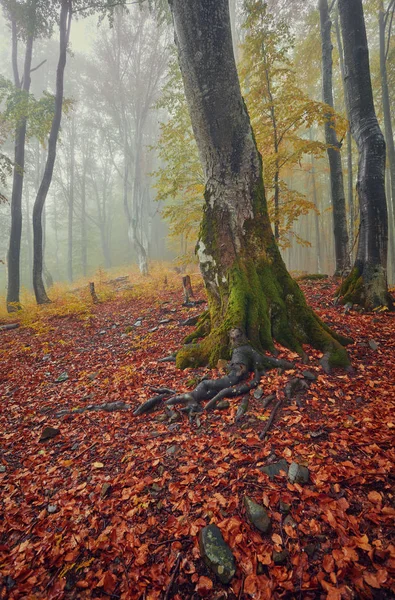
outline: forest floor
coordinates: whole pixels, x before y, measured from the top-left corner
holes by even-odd
[[[164,386],[181,391],[191,389],[202,375],[219,376],[218,370],[201,369],[177,371],[173,362],[157,362],[177,349],[191,328],[179,324],[188,317],[199,314],[205,306],[182,307],[181,276],[169,275],[165,286],[162,274],[129,290],[110,293],[103,281],[97,291],[103,302],[92,306],[84,287],[52,305],[22,312],[20,329],[0,332],[0,382],[2,447],[0,457],[1,504],[0,523],[0,598],[35,600],[101,598],[185,600],[204,597],[212,599],[387,599],[395,597],[394,461],[395,405],[395,316],[387,313],[358,314],[332,304],[335,283],[331,280],[301,283],[309,302],[326,322],[355,341],[349,349],[355,372],[325,374],[317,363],[321,353],[307,349],[312,361],[308,368],[319,377],[300,398],[286,401],[264,442],[258,436],[270,414],[252,394],[249,410],[241,421],[234,422],[239,399],[230,401],[230,409],[202,414],[193,425],[181,413],[170,423],[163,410],[136,418],[131,410],[115,412],[75,412],[88,405],[122,400],[134,408],[154,394],[151,388]],[[197,533],[210,522],[216,523],[234,555],[238,569],[229,586],[219,583],[200,557]],[[284,471],[271,480],[260,468],[280,458],[306,466],[311,476],[307,484],[290,483]],[[273,522],[270,533],[262,534],[248,523],[243,503],[245,494],[266,507]],[[297,363],[293,373],[271,371],[260,380],[265,396],[273,392],[280,397],[290,376],[299,376],[307,366]],[[40,442],[44,428],[50,426],[60,430],[56,436]],[[191,277],[199,298],[205,295],[198,275]],[[273,552],[287,550],[280,565],[273,562]],[[290,505],[290,519],[280,511],[279,503]],[[281,356],[297,362],[297,356],[282,349]],[[65,408],[71,412],[58,419],[56,413]]]

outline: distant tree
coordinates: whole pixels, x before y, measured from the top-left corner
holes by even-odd
[[[160,126],[160,134],[156,147],[158,154],[160,166],[153,174],[155,178],[156,200],[163,203],[162,214],[169,224],[169,236],[173,245],[181,240],[179,259],[182,262],[193,260],[191,254],[194,249],[203,212],[204,177],[187,105],[179,66],[176,60],[171,60],[169,67],[169,73],[157,108],[165,111],[165,119]],[[193,244],[188,249],[188,242]]]
[[[378,123],[374,107],[369,64],[369,56],[363,9],[362,0],[339,0],[338,4],[343,38],[347,99],[350,111],[351,130],[357,145],[359,154],[359,162],[357,188],[360,208],[360,225],[357,254],[353,269],[338,291],[342,301],[360,305],[367,309],[382,307],[392,308],[392,302],[387,286],[387,262],[388,222],[385,189],[385,157],[386,151],[384,138]]]
[[[287,184],[285,174],[290,175],[294,170],[299,169],[303,157],[310,154],[318,158],[324,154],[326,145],[305,135],[315,123],[324,124],[330,117],[332,128],[345,130],[346,124],[326,104],[312,100],[300,88],[292,60],[294,40],[289,27],[285,22],[269,13],[263,0],[245,0],[244,7],[246,16],[244,24],[245,35],[242,47],[241,75],[245,91],[245,97],[259,151],[262,155],[265,186],[270,218],[273,224],[276,241],[283,247],[289,245],[289,237],[294,234],[293,226],[299,217],[314,209],[314,204],[304,194]]]
[[[325,124],[325,134],[330,172],[331,193],[333,212],[333,227],[335,246],[335,275],[339,276],[350,271],[350,259],[349,255],[346,207],[343,177],[343,171],[340,150],[341,146],[336,135],[334,112],[329,112]],[[318,4],[320,16],[322,54],[322,100],[333,109],[334,105],[333,97],[332,68],[333,64],[332,53],[331,29],[332,25],[328,4],[328,0],[319,0]]]
[[[246,108],[242,98],[233,54],[228,0],[171,0],[170,5],[173,14],[176,41],[190,115],[204,171],[205,183],[205,204],[197,251],[209,299],[210,326],[205,320],[194,336],[207,334],[201,343],[187,346],[177,354],[177,365],[181,366],[214,363],[229,351],[229,329],[241,326],[254,348],[274,350],[274,340],[303,354],[303,344],[308,343],[320,348],[325,354],[328,365],[348,365],[348,355],[339,341],[345,341],[327,328],[307,305],[300,289],[287,272],[274,238],[269,220],[262,177],[262,161],[257,149]]]

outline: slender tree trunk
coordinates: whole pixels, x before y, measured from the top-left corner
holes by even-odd
[[[317,268],[317,273],[322,273],[322,268],[321,245],[320,226],[319,211],[317,190],[316,183],[315,160],[312,154],[311,171],[312,185],[313,195],[313,199],[314,205],[316,209],[314,212],[314,218],[315,234],[316,246]]]
[[[75,164],[75,122],[73,117],[71,125],[70,148],[70,165],[69,182],[68,205],[68,270],[68,279],[70,283],[73,281],[73,228],[74,206]]]
[[[350,257],[351,257],[354,244],[355,228],[354,186],[353,177],[352,135],[351,134],[351,128],[349,127],[346,134],[347,150],[347,170],[348,174],[347,181],[347,193],[349,217],[349,239]],[[347,119],[350,121],[349,109],[345,86],[345,74],[343,48],[338,15],[338,11],[336,8],[335,19],[335,25],[338,49],[341,75],[343,84],[344,99],[345,103]]]
[[[87,230],[86,203],[86,166],[84,162],[81,185],[81,257],[82,273],[85,278],[87,275]]]
[[[345,81],[350,112],[351,129],[359,151],[359,161],[357,187],[360,210],[360,229],[356,259],[353,270],[343,283],[339,290],[342,301],[358,304],[368,309],[380,306],[392,307],[392,302],[387,287],[387,260],[388,226],[385,186],[385,142],[375,114],[369,66],[369,56],[363,10],[362,0],[339,0],[339,9],[342,31],[345,65],[347,76]]]
[[[333,215],[333,225],[335,248],[335,275],[339,276],[350,270],[350,262],[348,250],[348,241],[346,209],[340,148],[335,129],[335,121],[332,113],[328,113],[325,125],[325,136],[330,169],[331,192]],[[332,82],[332,60],[331,23],[327,0],[319,0],[319,6],[321,30],[322,52],[322,77],[323,101],[334,109]]]
[[[209,299],[210,327],[207,332],[207,322],[203,322],[192,337],[207,334],[201,344],[184,347],[177,355],[177,363],[180,367],[205,363],[216,364],[218,358],[226,356],[229,350],[228,332],[232,327],[240,327],[245,331],[252,345],[258,349],[274,350],[274,340],[303,354],[302,344],[308,343],[323,349],[332,365],[348,364],[347,353],[338,342],[340,338],[323,325],[306,303],[302,293],[295,281],[289,276],[276,244],[269,220],[262,177],[262,162],[255,143],[248,115],[241,94],[232,48],[228,0],[171,0],[176,42],[189,110],[205,174],[205,204],[197,251]]]
[[[30,215],[30,196],[29,189],[27,186],[25,195],[26,203],[26,233],[28,249],[28,258],[29,286],[31,285],[31,281],[33,261],[32,241],[32,237]]]
[[[43,279],[43,246],[42,223],[42,213],[46,198],[51,184],[56,155],[57,140],[61,122],[63,100],[64,78],[64,74],[66,63],[67,49],[70,30],[72,12],[70,0],[62,0],[61,5],[59,29],[60,33],[60,50],[57,70],[56,81],[55,110],[48,142],[48,150],[47,159],[43,176],[36,198],[33,210],[34,263],[33,266],[33,284],[36,300],[38,304],[42,304],[50,302],[45,290]]]
[[[142,195],[141,168],[142,134],[140,125],[136,134],[135,163],[133,189],[133,206],[130,223],[129,231],[136,251],[140,273],[145,276],[148,275],[148,260],[147,253],[142,242],[142,237],[139,231],[140,220],[139,215],[141,208]]]
[[[22,118],[16,129],[15,136],[14,166],[13,173],[13,183],[11,199],[11,224],[8,254],[8,270],[7,307],[8,313],[20,309],[20,257],[22,226],[22,199],[24,172],[25,154],[25,146],[27,123],[27,118]],[[24,65],[24,70],[22,88],[19,77],[17,63],[17,34],[15,21],[12,24],[12,61],[14,74],[15,86],[22,89],[25,94],[29,94],[31,78],[30,76],[33,48],[33,33],[27,37]],[[35,3],[33,9],[35,12]]]
[[[385,14],[383,0],[380,0],[379,19],[379,34],[380,56],[380,72],[382,96],[382,103],[384,119],[385,138],[390,176],[390,193],[387,197],[388,212],[389,218],[389,234],[391,261],[392,268],[394,268],[395,256],[395,232],[394,228],[395,198],[395,150],[388,85],[387,66],[386,29],[386,18],[389,19],[389,13]]]

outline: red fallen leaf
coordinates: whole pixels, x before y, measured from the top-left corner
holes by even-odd
[[[345,559],[348,560],[356,562],[358,562],[359,558],[358,554],[354,548],[345,546],[347,547],[343,547],[343,551]]]
[[[335,567],[333,555],[329,554],[327,554],[324,556],[323,563],[323,567],[326,572],[330,574],[330,573],[334,571],[334,565]]]
[[[381,503],[382,501],[382,497],[380,493],[376,491],[370,491],[368,495],[368,499],[373,503]]]
[[[278,534],[274,533],[271,537],[272,540],[275,544],[282,545],[283,542],[281,536]]]
[[[213,583],[212,580],[207,577],[203,576],[200,576],[197,584],[195,588],[196,592],[202,597],[207,597],[210,593],[213,587]]]
[[[111,594],[114,590],[116,586],[117,579],[115,575],[110,571],[106,571],[98,583],[96,587],[103,587],[103,590],[107,593]]]
[[[379,582],[377,577],[376,574],[370,572],[366,572],[362,575],[365,581],[369,585],[374,588],[379,589],[381,588],[380,582]]]
[[[81,580],[76,583],[76,587],[83,589],[85,589],[89,587],[89,582],[85,580]]]

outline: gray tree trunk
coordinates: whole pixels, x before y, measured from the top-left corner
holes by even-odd
[[[42,216],[44,204],[51,184],[56,155],[56,150],[61,121],[62,113],[64,82],[64,74],[66,63],[67,50],[71,21],[72,9],[70,0],[61,0],[61,6],[59,26],[60,38],[60,49],[56,80],[55,111],[49,136],[47,159],[42,180],[37,194],[33,210],[33,236],[34,240],[33,244],[34,248],[33,271],[33,284],[36,300],[38,304],[42,304],[50,302],[45,290],[43,279],[43,243]]]
[[[343,283],[339,292],[344,302],[356,303],[368,309],[380,306],[392,307],[392,302],[387,287],[387,260],[388,226],[385,186],[385,142],[375,114],[369,66],[369,56],[363,10],[362,0],[339,0],[339,12],[341,23],[345,59],[347,101],[350,109],[351,130],[357,145],[359,157],[357,188],[360,208],[360,228],[357,253],[353,270]]]
[[[345,350],[308,307],[297,284],[288,274],[276,244],[269,220],[262,177],[262,162],[256,146],[245,104],[241,95],[233,52],[228,0],[170,0],[170,6],[172,11],[180,63],[191,120],[205,174],[205,207],[197,248],[197,252],[208,295],[210,315],[210,332],[207,331],[207,322],[203,322],[192,337],[206,335],[201,344],[186,346],[177,354],[177,363],[179,367],[208,363],[213,364],[229,350],[228,331],[234,327],[242,327],[254,347],[273,350],[273,339],[303,354],[302,343],[310,343],[329,353],[331,364],[346,364],[348,360]]]
[[[337,138],[335,127],[335,121],[331,112],[327,117],[325,124],[325,135],[330,171],[331,192],[333,215],[333,225],[335,248],[335,275],[340,276],[350,270],[350,262],[348,250],[348,241],[346,207],[344,190],[343,173],[340,150],[340,145]],[[322,52],[322,79],[323,101],[334,109],[332,82],[332,58],[331,23],[327,0],[319,0]]]
[[[391,264],[393,271],[393,276],[395,276],[395,232],[394,228],[395,202],[395,151],[389,94],[387,68],[387,50],[386,27],[387,19],[390,18],[390,11],[384,12],[384,5],[382,0],[381,0],[379,11],[379,35],[380,57],[380,72],[382,96],[382,102],[384,121],[385,138],[390,178],[390,193],[387,198],[387,202],[389,219],[389,238],[390,244]]]
[[[347,146],[347,170],[348,174],[347,181],[347,193],[349,217],[349,239],[350,257],[351,257],[354,244],[355,228],[355,218],[354,195],[353,167],[352,144],[351,127],[348,127],[346,138]],[[343,49],[338,15],[338,11],[336,9],[335,20],[335,25],[338,49],[341,75],[343,84],[343,88],[346,111],[348,121],[350,121],[349,109],[346,97],[344,60]]]
[[[20,258],[22,227],[22,198],[24,174],[25,154],[25,147],[27,123],[27,119],[23,118],[17,128],[15,134],[14,166],[13,173],[13,182],[11,200],[11,224],[9,246],[7,258],[8,268],[8,283],[6,304],[8,312],[13,312],[20,308]],[[33,48],[33,33],[27,38],[25,54],[23,80],[22,85],[19,78],[17,62],[17,38],[16,23],[12,22],[12,60],[15,86],[27,94],[29,93],[31,80],[30,74],[31,68]]]
[[[68,245],[67,268],[68,278],[69,282],[73,282],[73,228],[74,206],[74,197],[75,175],[75,140],[76,134],[74,117],[71,124],[70,147],[70,164],[69,181],[68,204]]]

